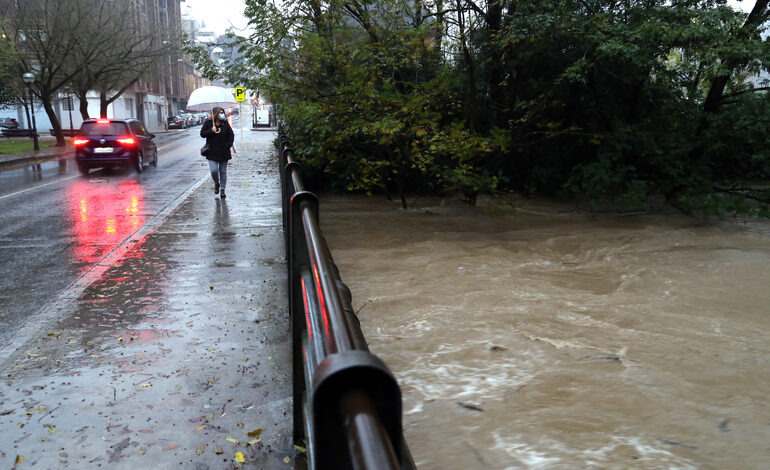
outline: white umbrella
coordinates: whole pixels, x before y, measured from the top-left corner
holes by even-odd
[[[206,86],[194,90],[191,94],[187,104],[187,110],[192,111],[209,111],[214,107],[219,107],[226,108],[238,104],[233,95],[225,88],[214,86]]]

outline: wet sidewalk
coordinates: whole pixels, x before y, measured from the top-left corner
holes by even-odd
[[[230,166],[226,200],[215,196],[203,169],[198,186],[146,236],[135,235],[124,254],[86,275],[79,288],[73,287],[40,315],[57,319],[40,325],[33,337],[9,356],[0,357],[3,386],[0,390],[0,468],[79,468],[154,469],[293,468],[295,458],[291,430],[291,352],[286,289],[279,178],[272,132],[251,133],[236,143],[239,152]]]

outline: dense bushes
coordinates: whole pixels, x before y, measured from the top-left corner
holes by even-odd
[[[249,1],[247,10],[256,32],[239,43],[248,61],[228,65],[231,77],[243,77],[247,70],[266,67],[270,72],[255,83],[281,105],[283,123],[305,163],[329,189],[371,192],[441,192],[457,188],[472,197],[476,192],[505,190],[564,195],[587,201],[619,201],[633,208],[643,207],[651,195],[661,195],[685,212],[701,214],[724,212],[765,213],[768,196],[758,183],[768,177],[768,114],[770,102],[757,75],[768,63],[768,48],[760,33],[768,14],[768,1],[759,1],[750,15],[738,13],[718,1],[576,1],[498,0],[479,5],[469,0],[428,3],[385,0],[349,3],[296,0],[277,7],[263,0]]]

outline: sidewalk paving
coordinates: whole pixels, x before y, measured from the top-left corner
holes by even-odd
[[[4,386],[0,391],[0,468],[73,468],[156,469],[293,468],[295,456],[292,440],[291,336],[289,329],[279,179],[272,133],[250,133],[230,166],[226,200],[215,197],[209,180],[205,180],[154,230],[134,243],[125,255],[103,267],[103,273],[80,292],[65,292],[54,305],[56,321],[47,325],[9,357],[0,358],[0,372]]]

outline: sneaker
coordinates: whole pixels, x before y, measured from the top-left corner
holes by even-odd
[[[220,189],[220,188],[219,184],[215,184],[214,191],[215,194],[218,194]]]
[[[220,190],[220,197],[222,198],[226,198],[225,190],[224,188]]]

